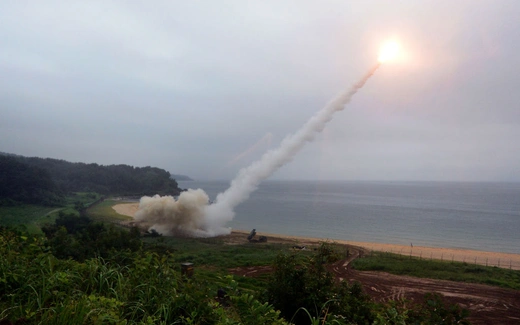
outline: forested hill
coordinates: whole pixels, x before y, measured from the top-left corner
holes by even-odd
[[[18,165],[10,164],[10,171],[6,171],[2,174],[26,174],[20,178],[31,178],[31,174],[27,174],[23,166],[45,171],[59,190],[65,193],[70,192],[82,192],[91,191],[103,194],[118,195],[148,195],[159,194],[178,195],[181,191],[176,181],[169,172],[163,169],[152,167],[135,167],[127,165],[111,165],[105,166],[93,163],[73,163],[62,160],[48,158],[26,157],[14,155],[0,155],[5,159],[18,161]],[[20,184],[10,184],[15,187]]]
[[[32,204],[55,205],[60,204],[63,199],[63,193],[52,179],[48,171],[38,167],[29,165],[19,161],[14,157],[0,155],[0,204],[9,204],[14,202],[20,202]]]

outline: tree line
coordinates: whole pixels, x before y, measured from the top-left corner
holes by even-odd
[[[39,167],[26,164],[13,157],[4,156],[0,156],[0,202],[4,205],[12,205],[17,202],[21,202],[31,204],[56,205],[60,204],[63,199],[63,191],[57,185],[51,177],[49,172]]]
[[[79,162],[74,163],[63,160],[49,158],[27,157],[12,155],[0,154],[0,200],[11,200],[26,203],[53,205],[59,202],[67,193],[76,192],[95,192],[106,195],[148,195],[161,194],[178,195],[181,191],[176,180],[172,178],[170,173],[166,170],[154,167],[135,167],[123,164],[106,166],[93,163],[88,164]]]

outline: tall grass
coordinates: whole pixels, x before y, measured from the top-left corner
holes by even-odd
[[[267,300],[258,300],[267,285],[262,280],[229,276],[226,268],[246,265],[271,264],[271,255],[291,248],[283,245],[225,245],[218,239],[199,240],[154,238],[146,240],[148,247],[155,250],[132,252],[121,249],[103,259],[99,257],[87,259],[83,262],[59,259],[51,254],[45,238],[0,227],[0,321],[28,324],[123,324],[127,325],[140,324],[276,324],[283,325],[288,324]],[[350,318],[329,312],[331,303],[325,304],[321,312],[309,318],[310,322],[318,324],[348,324],[347,319],[364,319],[372,305],[364,303],[357,305],[360,287],[343,285],[347,290],[334,298],[347,308]],[[190,278],[181,275],[179,261],[189,258],[197,261],[194,277]],[[300,258],[321,265],[322,259],[309,256],[307,252],[293,252],[294,262]],[[386,320],[406,315],[406,310],[395,317],[385,312],[374,312],[381,324],[391,324]],[[319,285],[309,294],[317,295],[319,291],[328,290],[325,286]],[[216,298],[218,288],[226,290],[228,296]],[[282,278],[279,283],[290,283],[287,278]],[[196,260],[197,252],[204,257],[200,260]],[[296,266],[295,271],[303,270]],[[313,279],[313,272],[308,279]]]
[[[220,287],[230,288],[230,281],[235,284],[229,293],[238,293],[237,282],[223,274],[219,277],[215,271],[211,277],[200,276],[198,271],[192,279],[181,277],[178,263],[172,255],[141,251],[127,257],[124,264],[118,262],[123,252],[119,252],[116,260],[109,258],[91,258],[82,263],[71,260],[59,260],[49,253],[44,239],[6,230],[0,228],[0,320],[4,319],[14,322],[18,321],[27,324],[170,324],[178,323],[207,324],[238,324],[241,316],[248,311],[249,306],[262,306],[275,321],[267,323],[284,323],[270,306],[265,306],[254,299],[241,307],[226,308],[215,302],[216,289]]]

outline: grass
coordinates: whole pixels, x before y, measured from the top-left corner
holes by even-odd
[[[47,251],[30,256],[37,246],[25,244],[26,238],[5,236],[3,242],[18,241],[17,247],[27,247],[23,254],[7,249],[11,245],[0,245],[0,286],[16,288],[20,301],[32,301],[16,310],[7,309],[14,302],[0,299],[0,313],[4,313],[13,319],[20,317],[39,318],[45,323],[65,324],[80,323],[89,317],[91,322],[120,323],[125,319],[131,324],[145,319],[151,323],[158,318],[164,319],[164,323],[173,323],[174,317],[160,316],[162,311],[179,315],[189,308],[200,313],[211,313],[215,311],[214,307],[209,307],[218,288],[224,288],[229,291],[234,286],[248,293],[260,293],[265,291],[267,276],[257,278],[230,276],[229,269],[237,267],[271,265],[280,252],[296,254],[297,258],[304,259],[314,254],[311,250],[293,252],[292,245],[270,243],[254,244],[246,242],[238,245],[227,245],[222,238],[196,238],[146,237],[142,238],[146,251],[131,257],[133,262],[120,266],[114,260],[92,259],[80,264],[70,260],[57,260]],[[470,264],[424,260],[387,253],[374,253],[370,256],[355,260],[352,265],[359,270],[373,270],[411,276],[488,284],[520,290],[520,272],[492,267],[485,267]],[[87,206],[99,198],[88,193],[79,193],[68,199],[67,206],[61,208],[29,206],[0,208],[0,224],[4,222],[4,212],[14,208],[6,219],[37,226],[40,219],[51,220],[60,210],[66,211],[80,204]],[[110,222],[130,219],[115,212],[111,207],[121,201],[107,200],[90,207],[87,212],[88,216],[97,221]],[[193,262],[195,274],[191,282],[179,277],[181,262]],[[229,312],[222,308],[222,313]]]
[[[194,264],[195,273],[199,278],[204,279],[211,283],[221,283],[219,279],[229,274],[229,269],[239,267],[271,265],[280,252],[294,252],[289,244],[272,244],[268,243],[254,244],[246,242],[239,245],[231,245],[225,244],[221,238],[185,238],[163,237],[145,237],[143,240],[145,244],[145,248],[163,255],[168,252],[171,253],[175,261],[180,267],[180,263],[189,262]],[[264,291],[269,275],[265,275],[254,278],[250,277],[234,277],[239,286],[252,292],[260,292]],[[297,257],[303,259],[304,257],[312,255],[312,251],[297,251]]]
[[[204,323],[196,318],[196,313],[201,313],[202,317],[219,317],[211,307],[212,297],[210,292],[203,281],[186,282],[181,279],[169,256],[162,257],[146,252],[130,256],[133,260],[126,265],[120,265],[114,260],[106,260],[99,258],[90,259],[82,263],[71,260],[59,260],[50,255],[37,237],[24,236],[4,230],[0,232],[0,280],[0,291],[10,293],[5,295],[0,295],[0,319],[8,323],[44,324],[173,324],[181,315],[186,316],[186,311],[193,315],[194,323]],[[159,313],[161,311],[169,312],[166,316]],[[225,278],[220,284],[226,284]]]
[[[79,212],[75,209],[76,205],[80,205],[86,207],[92,204],[102,197],[98,193],[81,192],[79,193],[73,193],[67,196],[63,206],[47,206],[23,204],[12,206],[4,206],[0,207],[0,226],[24,227],[30,233],[41,234],[41,226],[47,223],[53,223],[60,212],[79,215]]]
[[[119,214],[111,207],[122,202],[118,201],[112,200],[106,200],[102,202],[91,207],[87,211],[87,216],[96,221],[103,222],[107,222],[122,221],[131,219],[130,217]]]
[[[26,227],[27,231],[31,233],[40,233],[40,225],[44,223],[53,222],[55,218],[54,214],[62,209],[59,207],[52,207],[36,205],[21,205],[19,206],[14,206],[0,207],[0,225],[16,227],[22,226]]]
[[[221,278],[229,274],[228,269],[238,267],[271,265],[278,253],[292,251],[291,245],[265,243],[259,244],[245,243],[241,245],[231,245],[225,244],[222,238],[183,238],[161,236],[161,237],[142,237],[146,250],[155,252],[161,255],[171,253],[180,270],[180,264],[184,262],[194,263],[196,277],[217,285],[222,282]],[[123,220],[129,220],[130,217],[118,214],[112,207],[122,202],[113,200],[106,200],[87,209],[87,215],[95,221],[112,223]],[[254,291],[263,291],[268,276],[261,276],[257,278],[243,277],[235,277],[238,284],[244,289]],[[299,251],[298,255],[302,258],[312,254],[310,251]]]
[[[238,267],[270,265],[277,255],[281,252],[286,252],[290,251],[292,246],[287,244],[272,244],[268,243],[256,244],[246,242],[240,245],[228,245],[223,243],[222,239],[218,238],[209,238],[203,239],[197,238],[153,237],[145,237],[143,240],[147,248],[159,252],[169,251],[174,254],[177,262],[190,262],[199,265],[211,266],[222,269]],[[300,256],[310,256],[311,251],[298,251]]]
[[[200,276],[214,282],[218,282],[217,278],[226,275],[230,268],[240,267],[270,265],[279,253],[292,251],[290,245],[268,243],[260,244],[245,243],[240,245],[228,245],[220,238],[204,238],[144,237],[143,241],[146,249],[161,254],[171,252],[176,263],[189,262],[193,263]],[[466,263],[418,259],[390,253],[375,252],[369,256],[355,260],[352,265],[359,270],[381,271],[399,275],[406,275],[424,278],[440,279],[463,282],[480,283],[520,290],[520,271],[511,270],[494,267],[488,267]],[[79,202],[85,206],[100,198],[89,193],[79,193],[67,198],[67,206],[63,207],[24,206],[6,207],[0,207],[0,225],[25,225],[28,231],[35,233],[40,232],[39,226],[46,222],[53,222],[59,211],[70,211]],[[87,215],[95,221],[110,222],[127,220],[130,218],[119,214],[111,207],[122,202],[113,200],[107,200],[88,208]],[[265,282],[265,276],[253,279],[249,278],[236,279],[244,286],[253,289],[260,289]],[[312,253],[307,251],[299,251],[297,256],[303,258]]]
[[[219,276],[226,273],[228,269],[238,267],[270,265],[279,253],[292,251],[290,245],[274,244],[268,243],[259,245],[247,243],[240,245],[226,245],[221,238],[204,238],[144,237],[143,241],[147,249],[160,253],[171,252],[177,263],[188,262],[194,263],[195,268],[207,277],[211,278],[211,273],[217,272]],[[511,270],[494,267],[488,267],[466,263],[431,260],[424,260],[416,258],[411,258],[396,254],[375,252],[369,256],[355,260],[352,265],[359,270],[370,270],[387,272],[399,275],[406,275],[425,278],[440,279],[463,282],[478,283],[520,290],[520,271]],[[89,209],[89,216],[101,221],[108,221],[121,220],[127,218],[116,213],[111,207],[120,201],[105,201]],[[265,277],[254,279],[248,278],[249,286],[259,288],[264,283]],[[299,251],[298,256],[305,257],[312,253],[308,251]]]
[[[398,275],[406,275],[424,278],[438,279],[462,282],[478,283],[520,290],[520,271],[494,267],[489,267],[467,263],[459,262],[453,262],[412,258],[396,254],[381,252],[374,252],[369,256],[354,260],[352,266],[356,269],[362,271],[379,271],[386,272]]]
[[[65,205],[68,206],[73,206],[76,202],[80,202],[83,206],[87,207],[94,203],[102,197],[101,194],[100,194],[93,192],[76,192],[69,195],[65,198]]]
[[[185,262],[190,262],[199,267],[201,266],[215,270],[225,270],[236,267],[270,265],[276,256],[281,252],[290,250],[291,245],[265,243],[261,244],[254,244],[246,242],[242,245],[228,245],[220,238],[182,238],[162,236],[160,237],[142,237],[146,249],[160,253],[173,253],[176,262],[180,263]],[[121,203],[120,201],[110,200],[106,200],[88,209],[87,215],[94,220],[105,222],[112,222],[120,220],[129,220],[130,217],[118,214],[111,206]],[[312,254],[308,251],[302,251],[298,254],[302,256]]]

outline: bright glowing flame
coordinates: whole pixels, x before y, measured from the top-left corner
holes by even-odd
[[[388,41],[382,45],[379,55],[378,60],[381,63],[386,62],[390,60],[392,60],[396,58],[399,52],[399,44],[393,41]]]

